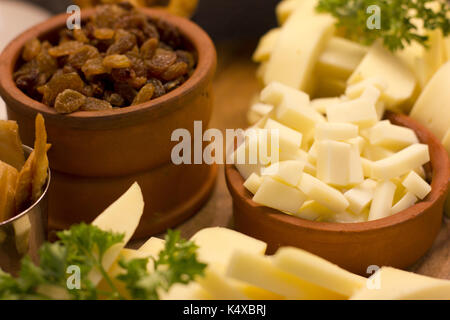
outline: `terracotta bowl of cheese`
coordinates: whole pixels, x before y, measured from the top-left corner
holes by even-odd
[[[301,248],[318,255],[352,272],[362,275],[369,276],[368,270],[369,266],[390,266],[398,268],[406,268],[410,266],[426,253],[431,246],[440,229],[443,217],[443,207],[449,184],[450,172],[449,161],[447,153],[437,138],[419,123],[404,115],[390,113],[386,116],[392,123],[414,129],[421,143],[428,144],[431,162],[426,165],[427,176],[431,178],[431,184],[432,190],[424,200],[405,210],[385,218],[368,222],[350,223],[335,223],[311,221],[288,215],[267,207],[258,204],[252,201],[253,195],[243,186],[244,180],[236,168],[232,165],[227,165],[225,169],[227,184],[233,199],[234,221],[237,230],[264,241],[268,243],[268,254],[274,253],[279,247],[290,246]]]
[[[206,165],[174,165],[171,160],[171,151],[176,142],[171,142],[172,131],[183,127],[193,134],[195,120],[202,121],[203,131],[207,129],[213,109],[212,92],[212,82],[216,66],[216,53],[214,45],[206,32],[189,20],[171,15],[162,10],[142,8],[143,12],[150,17],[158,18],[177,27],[188,46],[198,54],[197,67],[188,80],[180,87],[158,98],[142,104],[114,110],[87,112],[77,112],[67,115],[58,114],[55,110],[29,97],[17,88],[13,80],[13,73],[25,43],[32,38],[51,39],[66,25],[67,14],[58,15],[26,31],[10,43],[0,56],[0,93],[6,103],[8,118],[17,121],[25,144],[31,145],[34,138],[34,118],[38,112],[44,116],[48,133],[48,139],[52,146],[49,156],[53,179],[49,195],[49,219],[50,229],[67,229],[72,223],[89,222],[125,191],[137,180],[142,188],[146,205],[144,215],[135,236],[140,238],[159,233],[181,222],[196,212],[209,197],[215,182],[217,167]],[[81,12],[83,21],[94,13],[95,8]]]

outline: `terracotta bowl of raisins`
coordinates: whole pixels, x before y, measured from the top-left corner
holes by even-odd
[[[185,129],[194,134],[194,121],[202,121],[203,130],[207,130],[213,108],[212,95],[212,83],[216,66],[216,53],[213,42],[202,29],[190,21],[157,9],[134,9],[125,5],[108,5],[81,11],[81,29],[69,29],[70,17],[64,14],[52,18],[25,32],[10,43],[0,56],[0,94],[6,102],[8,117],[18,122],[25,144],[32,145],[35,115],[40,112],[45,118],[49,142],[53,144],[49,156],[53,177],[49,198],[49,222],[51,230],[66,229],[69,225],[82,221],[89,222],[127,189],[134,181],[138,181],[143,190],[146,204],[144,216],[135,236],[139,238],[162,232],[186,219],[200,208],[208,198],[213,188],[217,170],[216,166],[185,164],[175,165],[171,157],[172,149],[180,141],[171,141],[172,133],[177,129]]]

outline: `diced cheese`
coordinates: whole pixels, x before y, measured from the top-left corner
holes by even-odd
[[[345,192],[344,195],[350,204],[348,209],[352,212],[356,214],[360,214],[364,209],[368,207],[373,198],[374,192],[377,185],[375,181],[370,179],[366,179],[366,180],[357,186]]]
[[[415,204],[418,200],[416,196],[412,193],[411,192],[407,192],[391,209],[391,214],[395,214],[408,208]]]
[[[345,297],[325,288],[320,287],[316,285],[300,279],[293,275],[285,272],[274,266],[270,258],[261,255],[249,254],[245,252],[237,250],[233,255],[226,273],[230,277],[249,283],[261,288],[272,291],[288,299],[299,299],[303,300],[310,299],[344,299]]]
[[[338,79],[347,80],[360,63],[367,52],[367,48],[355,42],[339,37],[332,37],[327,44],[317,63],[317,72],[319,77],[330,77]]]
[[[386,90],[387,86],[387,84],[385,80],[381,77],[371,77],[356,83],[348,86],[345,91],[345,94],[348,98],[353,99],[359,98],[366,90],[369,87],[375,87],[380,93]]]
[[[319,123],[315,128],[315,137],[316,141],[319,140],[335,140],[339,141],[351,139],[358,137],[358,126],[348,123],[331,123],[325,122],[323,123]]]
[[[361,156],[361,160],[363,171],[364,177],[371,177],[372,175],[372,171],[373,161],[370,160],[366,158],[362,157]]]
[[[330,216],[334,214],[334,211],[333,211],[326,207],[322,205],[318,202],[314,200],[307,200],[302,206],[298,212],[299,213],[293,214],[296,216],[307,220],[311,220],[313,221],[318,219],[318,218]]]
[[[227,266],[234,251],[238,249],[244,250],[244,252],[258,254],[264,254],[267,247],[266,243],[233,230],[225,228],[215,227],[199,230],[191,239],[191,241],[195,242],[198,247],[197,254],[199,260],[212,265]]]
[[[303,8],[299,7],[292,14],[283,27],[275,47],[269,60],[264,79],[265,85],[273,81],[278,81],[290,86],[307,92],[311,90],[311,78],[315,64],[327,41],[331,36],[334,30],[334,20],[331,15],[323,14],[310,15]]]
[[[350,178],[350,162],[352,150],[352,146],[347,143],[328,140],[317,141],[317,178],[326,183],[327,183],[339,186],[345,186],[349,184]]]
[[[416,135],[414,131],[408,128],[400,126],[389,124],[391,123],[383,121],[379,122],[369,129],[370,144],[374,145],[389,148],[394,150],[398,150],[403,148],[412,144],[419,143]]]
[[[422,144],[414,144],[384,159],[373,162],[371,169],[371,177],[375,179],[390,179],[405,174],[414,169],[427,163],[430,159],[428,145]]]
[[[296,276],[301,279],[338,293],[347,297],[351,296],[365,285],[366,279],[360,276],[353,274],[322,258],[300,249],[286,247],[278,250],[274,257],[274,265],[283,270]]]
[[[448,62],[439,69],[428,83],[417,100],[410,114],[411,117],[425,126],[440,140],[442,140],[450,127],[450,107],[443,105],[443,101],[450,101],[450,90],[448,89],[450,86],[450,62]]]
[[[304,173],[300,181],[299,188],[310,199],[314,200],[324,206],[336,212],[340,212],[345,210],[349,205],[349,203],[342,193],[318,179],[308,174]]]
[[[351,149],[349,167],[349,180],[348,184],[351,185],[362,183],[364,179],[364,172],[362,162],[360,155],[358,146],[354,145],[351,145]]]
[[[364,149],[367,144],[367,142],[363,137],[359,136],[358,137],[347,140],[346,142],[352,145],[352,146],[356,146],[358,149],[358,153],[361,155]]]
[[[327,109],[327,115],[328,121],[333,122],[337,122],[352,123],[357,125],[361,127],[368,127],[374,125],[378,120],[378,116],[376,111],[375,104],[361,97],[360,98],[353,100],[342,102],[336,105],[330,106]]]
[[[260,93],[260,100],[265,103],[278,107],[287,96],[289,101],[294,105],[303,106],[309,106],[309,96],[305,93],[282,83],[281,82],[273,81],[266,86]]]
[[[298,184],[302,175],[305,163],[301,161],[291,160],[287,160],[272,164],[272,165],[266,168],[262,169],[261,174],[263,176],[269,176],[273,178],[289,185],[295,188]]]
[[[357,215],[353,213],[347,211],[341,212],[329,217],[329,220],[325,220],[325,222],[346,223],[351,223],[366,222],[367,220],[368,213],[368,209],[365,209],[361,214]]]
[[[373,285],[363,287],[350,298],[353,300],[374,300],[378,299],[385,300],[416,300],[420,299],[433,300],[439,299],[448,300],[450,296],[450,281],[437,279],[432,278],[417,274],[388,267],[381,267],[368,281],[373,280]]]
[[[253,173],[259,174],[262,166],[259,160],[258,153],[259,155],[258,140],[258,135],[251,135],[246,137],[245,141],[236,149],[232,157],[234,162],[235,167],[237,168],[243,178],[246,179]]]
[[[330,98],[320,98],[312,100],[310,104],[315,110],[322,114],[326,114],[326,110],[328,106],[331,106],[341,102],[341,99],[336,97],[332,97]]]
[[[283,25],[289,17],[300,5],[304,5],[308,3],[308,2],[312,2],[314,1],[296,0],[283,0],[277,5],[276,10],[277,19],[279,24]],[[311,13],[312,11],[312,7],[311,9]]]
[[[374,220],[380,219],[386,217],[390,215],[395,191],[396,189],[396,185],[388,180],[379,182],[374,192],[373,198],[368,218],[369,221]]]
[[[363,154],[362,152],[363,157],[364,157],[372,161],[377,161],[391,156],[395,154],[395,152],[391,150],[389,150],[383,147],[371,145],[372,144],[368,144],[364,149]]]
[[[253,61],[256,62],[262,62],[268,60],[278,40],[279,35],[282,29],[278,28],[274,28],[264,35],[259,41],[259,43],[255,52],[253,55]]]
[[[259,188],[262,183],[263,179],[263,178],[258,175],[254,173],[252,173],[248,179],[244,182],[243,186],[253,194],[255,194]]]
[[[249,123],[253,125],[254,124],[258,122],[261,118],[267,115],[273,110],[273,106],[271,105],[260,103],[254,103],[250,108],[247,114],[247,119]]]
[[[415,172],[411,171],[406,177],[403,181],[402,184],[406,189],[420,199],[424,199],[429,193],[431,190],[431,186]]]
[[[279,144],[280,152],[287,154],[294,154],[300,147],[302,143],[302,135],[301,133],[286,126],[272,119],[268,119],[264,128],[270,131],[274,130],[278,130]]]
[[[91,223],[104,231],[108,231],[125,234],[122,242],[111,247],[104,255],[102,262],[103,268],[108,271],[117,258],[124,247],[131,238],[137,228],[143,213],[144,205],[143,195],[141,189],[137,183],[134,183],[121,197],[112,204]],[[103,277],[100,271],[96,268],[90,272],[88,276],[91,282],[95,285],[97,285]]]
[[[297,213],[306,199],[306,196],[299,190],[277,181],[270,177],[264,177],[262,184],[253,198],[253,201],[259,204],[282,211],[285,211],[293,214]]]
[[[382,93],[382,97],[385,102],[388,109],[396,109],[413,96],[416,85],[416,79],[408,67],[397,57],[390,52],[380,43],[376,42],[370,49],[363,59],[361,63],[349,79],[347,83],[351,85],[372,77],[381,77],[386,81],[387,85],[386,89]]]
[[[315,87],[314,97],[318,98],[327,97],[334,97],[339,96],[345,93],[345,90],[347,85],[345,80],[332,78],[322,78],[318,79],[314,79],[317,80],[311,84]]]

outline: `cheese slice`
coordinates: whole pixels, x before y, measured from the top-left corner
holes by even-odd
[[[158,256],[159,252],[164,249],[165,245],[165,240],[159,238],[153,237],[152,237],[144,243],[138,250],[138,251],[148,255],[157,256]]]
[[[363,287],[349,299],[356,300],[416,300],[420,299],[433,300],[439,299],[444,300],[450,299],[450,281],[436,279],[413,273],[388,267],[383,267],[371,277],[373,285]]]
[[[281,28],[274,28],[265,34],[259,41],[259,43],[256,50],[253,55],[253,61],[256,62],[263,62],[269,59],[272,52],[278,40],[280,32],[281,32]]]
[[[281,82],[294,88],[300,89],[307,92],[311,92],[311,79],[314,69],[315,64],[327,41],[331,36],[334,30],[334,20],[330,15],[322,14],[311,15],[299,6],[292,14],[284,25],[280,34],[278,40],[270,58],[268,64],[264,77],[265,84],[275,81]]]
[[[290,273],[301,279],[345,296],[350,297],[363,287],[366,283],[366,279],[360,276],[351,273],[324,259],[313,254],[297,248],[284,247],[278,250],[274,256],[273,264],[285,272]]]

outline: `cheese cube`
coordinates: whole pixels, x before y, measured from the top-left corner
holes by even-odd
[[[375,104],[367,100],[362,98],[358,98],[358,99],[342,102],[339,104],[327,107],[327,117],[329,122],[337,122],[352,123],[359,126],[363,128],[371,126],[378,121],[378,116],[376,111]]]
[[[403,148],[412,144],[419,143],[415,132],[411,129],[404,127],[390,124],[389,122],[382,121],[374,125],[369,131],[370,143],[373,145],[389,148],[394,150],[398,150]]]
[[[262,183],[263,178],[254,173],[252,173],[248,179],[244,182],[243,186],[253,194],[255,194]]]
[[[387,179],[386,181],[379,182],[374,192],[373,198],[368,218],[369,221],[374,220],[380,219],[386,217],[390,215],[395,191],[396,189],[396,185]]]
[[[340,186],[345,186],[349,184],[350,174],[350,165],[352,149],[352,146],[346,143],[329,140],[317,141],[317,176],[322,182]]]
[[[253,61],[256,62],[262,62],[268,60],[278,40],[279,35],[282,29],[278,28],[274,28],[264,35],[259,41],[259,43],[256,50],[253,55]]]
[[[372,161],[376,161],[387,158],[395,154],[395,152],[393,151],[380,146],[376,146],[369,144],[364,149],[363,154],[362,152],[363,157],[364,157]]]
[[[363,171],[364,178],[365,177],[371,177],[372,175],[372,171],[373,161],[369,160],[369,159],[362,157],[361,156],[361,160]]]
[[[333,97],[340,96],[345,93],[345,90],[347,85],[345,80],[332,78],[321,78],[319,82],[319,78],[312,84],[315,88],[314,95],[317,98]]]
[[[297,89],[305,91],[311,91],[311,78],[315,64],[327,41],[331,36],[334,30],[334,20],[330,15],[322,14],[311,15],[299,6],[292,14],[283,27],[275,47],[269,60],[263,81],[267,84],[273,81],[278,81]]]
[[[322,114],[326,114],[326,110],[328,106],[331,106],[337,104],[341,102],[341,100],[340,98],[332,97],[330,98],[320,98],[312,100],[310,104],[315,110]]]
[[[346,88],[345,93],[346,96],[351,99],[355,99],[360,97],[366,90],[369,87],[375,87],[380,93],[386,90],[387,86],[387,84],[385,80],[381,77],[371,77],[354,84],[350,85]]]
[[[416,196],[412,193],[411,192],[407,192],[391,209],[391,214],[395,214],[408,208],[415,204],[418,200]]]
[[[307,200],[302,206],[298,212],[299,213],[293,214],[296,216],[300,218],[313,221],[322,218],[334,215],[334,211],[333,211],[326,207],[322,205],[318,202],[314,200]]]
[[[348,123],[331,123],[326,122],[320,123],[315,127],[315,140],[333,140],[340,141],[355,138],[358,136],[358,126]]]
[[[348,209],[352,212],[356,214],[360,214],[364,209],[368,207],[373,198],[374,192],[377,185],[375,181],[370,179],[366,179],[366,180],[357,186],[345,192],[344,195],[350,204]]]
[[[262,169],[261,174],[263,176],[269,176],[273,178],[289,185],[295,188],[298,184],[302,175],[305,163],[301,161],[291,160],[287,160],[272,164],[271,166]]]
[[[420,299],[433,300],[439,299],[448,300],[450,296],[450,281],[437,279],[432,278],[417,274],[388,267],[381,267],[368,281],[374,278],[374,284],[379,281],[379,287],[364,286],[349,299],[356,300],[416,300]]]
[[[278,250],[274,256],[274,265],[283,270],[296,276],[301,279],[348,297],[354,294],[366,284],[366,279],[360,276],[353,274],[322,258],[300,249],[286,247]]]
[[[326,222],[345,223],[353,223],[366,222],[367,220],[368,213],[368,209],[365,209],[361,214],[357,215],[351,212],[346,211],[339,213],[338,213],[333,216],[331,216],[329,220],[326,220]]]
[[[403,181],[402,184],[406,189],[420,199],[424,199],[429,193],[431,190],[431,186],[415,172],[411,171],[406,177]]]
[[[384,159],[373,162],[371,169],[371,177],[375,179],[390,179],[405,174],[414,169],[427,163],[430,159],[428,145],[422,144],[414,144]]]
[[[261,118],[267,115],[273,110],[273,106],[271,105],[260,103],[254,103],[250,108],[247,114],[247,119],[249,123],[253,125],[254,124],[258,122]]]
[[[345,297],[330,290],[305,281],[291,274],[285,272],[274,266],[270,258],[260,255],[250,254],[236,249],[232,257],[226,273],[229,277],[240,280],[273,292],[288,299],[299,299],[303,300],[310,299],[344,299]]]
[[[299,185],[299,189],[310,199],[314,200],[324,206],[336,212],[340,212],[345,210],[349,205],[349,203],[342,193],[318,179],[308,174],[304,173],[300,181]]]
[[[286,126],[272,119],[268,119],[264,128],[270,131],[274,130],[278,130],[279,142],[280,152],[288,154],[294,154],[300,147],[302,143],[302,135],[301,133]]]
[[[266,86],[260,93],[260,100],[265,103],[278,107],[287,96],[289,100],[293,105],[302,106],[309,106],[309,98],[308,94],[286,85],[277,81],[273,81]]]
[[[299,190],[277,181],[270,177],[264,177],[262,184],[253,198],[253,201],[259,204],[282,211],[285,211],[289,213],[294,214],[299,210],[306,199],[306,196]]]
[[[337,37],[332,37],[328,42],[322,54],[321,54],[316,66],[319,77],[330,77],[340,79],[347,80],[360,63],[367,52],[367,48],[353,41]]]
[[[359,152],[359,148],[355,145],[351,145],[351,149],[349,167],[349,185],[354,185],[363,182],[364,178],[364,174],[362,162]]]
[[[244,179],[248,179],[253,172],[259,174],[262,166],[258,158],[258,136],[247,136],[245,142],[240,145],[235,151],[232,156],[233,161],[235,166],[238,170],[241,175]]]
[[[363,137],[359,136],[358,137],[350,139],[346,141],[344,142],[346,142],[352,145],[352,146],[356,146],[358,149],[358,153],[361,155],[364,150],[364,149],[367,144],[367,142]]]
[[[450,127],[450,108],[443,105],[443,101],[450,101],[450,90],[447,89],[450,87],[450,62],[448,62],[439,69],[428,83],[418,98],[410,114],[411,117],[429,129],[439,140],[443,139]]]
[[[416,79],[408,67],[397,57],[385,48],[380,42],[376,42],[369,50],[358,67],[348,80],[348,84],[352,85],[369,78],[374,77],[383,78],[387,84],[386,90],[382,91],[382,98],[386,103],[386,107],[391,110],[399,107],[412,97],[414,93],[416,85]]]

